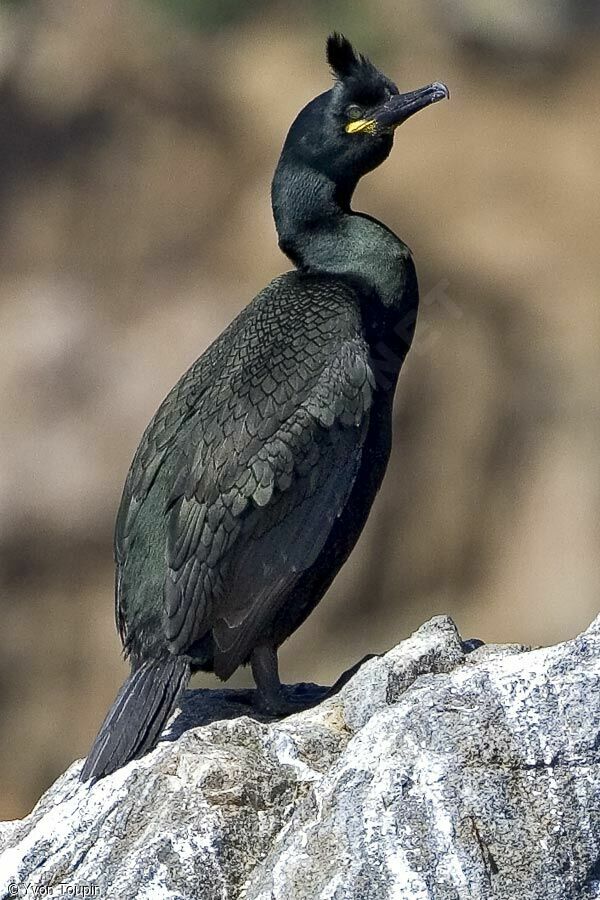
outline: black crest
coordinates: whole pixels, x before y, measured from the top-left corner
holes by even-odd
[[[371,63],[369,59],[355,50],[349,40],[335,31],[327,40],[327,59],[338,84],[343,87],[347,95],[359,102],[370,103],[382,102],[386,95],[398,93],[397,87]]]
[[[373,66],[367,59],[355,50],[349,40],[340,33],[334,32],[328,38],[326,48],[327,60],[335,77],[341,80],[358,75],[365,70],[372,70]]]

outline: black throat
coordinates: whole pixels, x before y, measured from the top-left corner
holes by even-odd
[[[400,313],[405,304],[407,284],[414,272],[410,250],[391,230],[375,219],[351,210],[350,204],[357,180],[352,180],[339,184],[302,162],[288,157],[284,151],[277,167],[272,184],[272,207],[281,249],[299,269],[314,273],[318,272],[355,278],[366,284],[385,308]]]

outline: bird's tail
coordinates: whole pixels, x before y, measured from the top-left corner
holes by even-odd
[[[181,694],[185,689],[190,676],[190,663],[185,657],[170,655],[164,658],[147,660],[129,676],[121,688],[101,727],[80,774],[81,781],[100,778],[113,772],[132,759],[140,757],[154,747]]]

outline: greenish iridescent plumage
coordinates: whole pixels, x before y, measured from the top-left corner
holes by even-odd
[[[418,302],[416,275],[409,250],[384,224],[350,210],[350,198],[359,178],[387,158],[393,142],[389,119],[408,115],[396,87],[338,35],[328,41],[328,57],[336,75],[336,86],[307,105],[290,129],[273,181],[273,210],[281,246],[298,268],[274,279],[231,324],[170,391],[144,433],[126,480],[115,532],[117,624],[132,670],[103,725],[82,772],[82,779],[101,777],[153,747],[192,670],[212,671],[225,680],[242,664],[252,663],[259,707],[275,715],[291,711],[277,674],[277,649],[319,602],[359,537],[387,466],[391,445],[391,409],[397,376],[412,339]],[[362,104],[369,130],[347,133],[348,103]],[[422,89],[422,106],[439,98],[440,86]]]

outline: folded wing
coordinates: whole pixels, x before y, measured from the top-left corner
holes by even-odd
[[[137,513],[153,481],[164,471],[174,472],[165,510],[167,518],[164,589],[166,642],[173,653],[187,653],[211,631],[214,642],[214,669],[224,679],[240,665],[265,633],[299,576],[315,562],[347,500],[360,465],[374,386],[366,345],[351,290],[340,283],[305,282],[297,304],[283,313],[282,304],[289,304],[289,275],[276,280],[245,312],[225,361],[216,342],[167,398],[146,433],[131,472],[117,527],[117,559],[124,562],[135,538]],[[170,398],[178,398],[179,420],[168,407]],[[194,391],[186,386],[186,379],[194,379]]]

